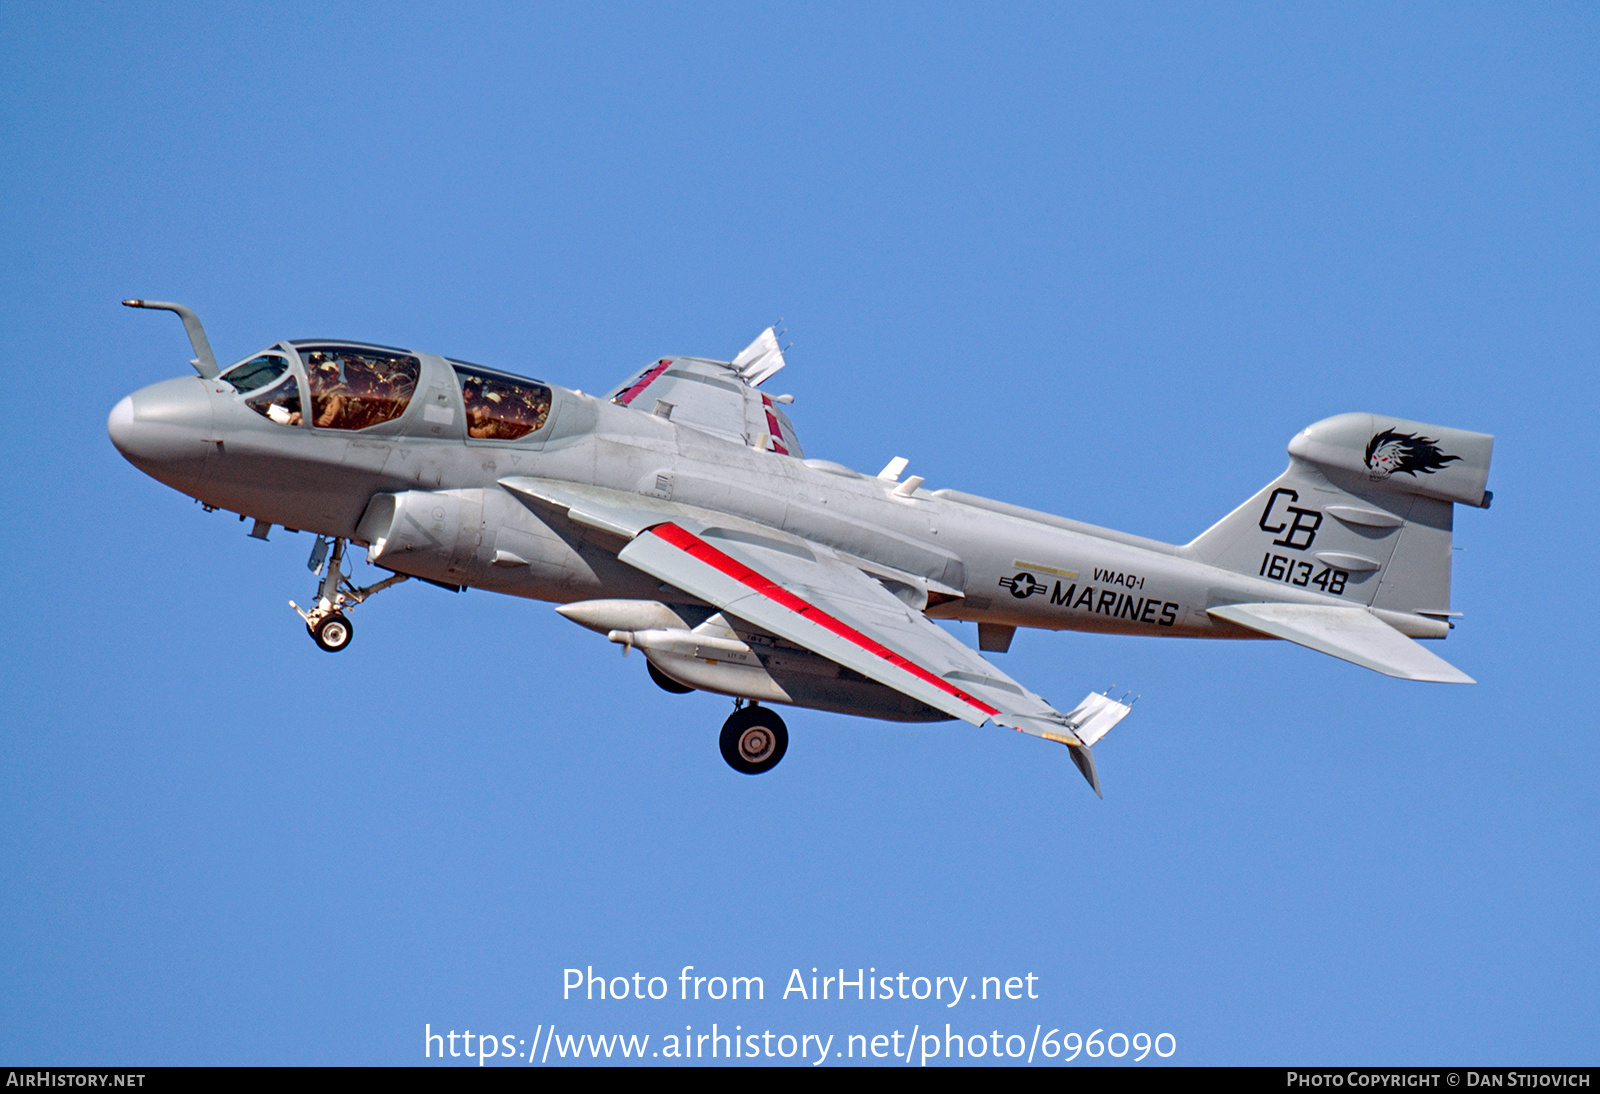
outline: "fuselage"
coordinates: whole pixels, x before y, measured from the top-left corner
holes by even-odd
[[[458,362],[417,352],[421,375],[404,409],[391,419],[359,430],[317,427],[314,414],[265,414],[256,390],[241,392],[224,379],[178,378],[144,388],[116,405],[107,424],[116,446],[141,470],[208,505],[277,526],[351,540],[372,548],[376,520],[396,530],[371,560],[386,568],[434,581],[561,603],[602,598],[661,599],[660,583],[618,561],[608,537],[527,504],[499,484],[509,477],[530,476],[662,499],[777,529],[849,555],[909,604],[932,616],[1005,626],[1193,637],[1256,637],[1206,614],[1208,606],[1254,599],[1325,603],[1357,598],[1362,575],[1352,575],[1339,596],[1205,565],[1175,546],[947,490],[896,492],[896,483],[822,460],[805,460],[717,437],[649,412],[549,384],[548,414],[536,430],[514,440],[469,437]]]

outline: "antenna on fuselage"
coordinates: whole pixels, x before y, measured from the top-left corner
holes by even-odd
[[[176,303],[133,299],[122,300],[123,306],[155,310],[167,310],[179,314],[196,356],[190,362],[202,378],[211,379],[217,377],[220,371],[202,324],[196,313],[185,306]]]

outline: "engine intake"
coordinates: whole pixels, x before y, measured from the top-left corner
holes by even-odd
[[[389,569],[447,582],[466,572],[481,539],[483,506],[481,490],[457,491],[412,491],[374,496],[357,527],[357,536],[368,544],[367,562]]]

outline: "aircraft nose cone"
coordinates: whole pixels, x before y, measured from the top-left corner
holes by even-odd
[[[204,382],[195,376],[161,382],[142,389],[119,401],[108,416],[107,431],[114,446],[135,466],[158,479],[188,493],[197,483],[213,447],[211,397]]]
[[[107,424],[108,433],[115,447],[126,456],[133,442],[135,422],[132,395],[122,398],[115,406],[108,417]]]

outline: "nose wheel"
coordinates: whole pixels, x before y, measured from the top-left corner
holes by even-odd
[[[347,617],[340,613],[335,612],[324,617],[313,627],[308,624],[308,630],[316,644],[323,650],[329,652],[338,652],[348,647],[353,635],[353,627]]]
[[[788,730],[782,719],[773,710],[752,704],[736,709],[721,729],[719,744],[724,760],[735,770],[745,774],[756,775],[770,770],[782,760],[788,745]]]
[[[397,573],[386,579],[364,588],[354,587],[342,570],[347,541],[339,538],[318,536],[307,565],[309,569],[321,577],[317,598],[312,607],[304,610],[292,600],[288,603],[303,620],[311,637],[319,648],[327,652],[339,652],[347,648],[353,636],[353,627],[344,612],[382,590],[407,579],[408,575]]]

